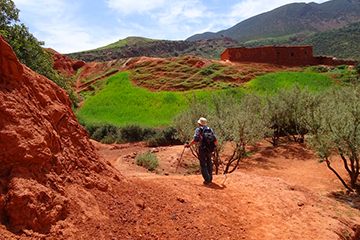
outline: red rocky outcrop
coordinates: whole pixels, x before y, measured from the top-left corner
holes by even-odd
[[[54,70],[58,70],[65,74],[69,76],[75,76],[78,70],[86,64],[84,61],[79,60],[75,60],[68,58],[68,57],[57,52],[55,50],[49,49],[54,54],[53,57],[54,64],[53,67]]]
[[[47,233],[53,224],[69,215],[70,198],[65,186],[72,184],[78,184],[85,187],[91,182],[93,187],[99,187],[101,191],[106,191],[106,182],[97,182],[96,174],[106,170],[106,165],[99,161],[93,146],[89,140],[87,132],[79,125],[71,108],[71,103],[66,92],[45,77],[33,72],[19,62],[11,48],[0,34],[0,195],[0,219],[12,232],[20,232],[27,229],[42,233]]]

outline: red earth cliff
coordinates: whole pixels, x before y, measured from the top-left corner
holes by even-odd
[[[105,164],[98,160],[98,156],[89,140],[87,132],[79,125],[71,108],[71,103],[65,91],[58,87],[51,81],[20,64],[11,48],[1,35],[0,42],[0,162],[0,218],[10,231],[17,233],[27,230],[35,231],[41,233],[48,233],[53,225],[60,220],[67,219],[72,203],[69,192],[63,187],[69,184],[78,184],[86,187],[90,180],[94,186],[100,189],[106,189],[106,183],[96,182],[90,178],[96,178],[96,174],[106,169]]]

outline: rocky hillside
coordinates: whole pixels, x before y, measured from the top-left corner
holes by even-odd
[[[123,58],[138,57],[144,56],[149,57],[158,57],[163,58],[185,56],[195,56],[207,59],[220,59],[220,55],[226,48],[237,46],[237,42],[230,38],[215,39],[211,39],[195,41],[174,41],[160,40],[144,41],[144,38],[131,37],[120,41],[125,42],[124,44],[119,45],[115,43],[100,49],[82,52],[67,54],[69,58],[82,60],[88,62],[94,61],[101,62]]]

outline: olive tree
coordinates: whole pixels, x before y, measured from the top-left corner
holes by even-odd
[[[207,105],[193,100],[189,109],[177,115],[174,119],[174,125],[177,130],[178,137],[183,141],[189,140],[193,137],[197,119],[202,116],[206,117],[216,135],[218,143],[217,149],[214,153],[213,159],[216,173],[218,173],[220,162],[220,155],[225,146],[225,143],[230,143],[232,154],[221,162],[225,164],[224,173],[231,173],[236,169],[240,161],[246,154],[246,146],[252,143],[256,143],[266,135],[269,129],[265,126],[265,122],[260,113],[263,106],[261,96],[250,94],[252,95],[245,95],[240,99],[229,96],[213,96],[211,104]],[[195,157],[198,157],[197,149],[195,146],[191,149]]]
[[[264,119],[266,119],[268,127],[272,129],[271,133],[266,136],[266,140],[270,142],[273,146],[277,146],[279,141],[280,137],[286,136],[293,139],[293,141],[303,142],[307,129],[300,124],[300,120],[303,115],[303,104],[306,103],[309,94],[310,94],[307,88],[302,88],[298,85],[291,86],[293,87],[280,89],[275,93],[266,95],[264,103],[266,106],[261,114],[262,114]]]
[[[190,141],[195,133],[195,129],[198,127],[197,122],[200,117],[205,117],[205,119],[208,115],[208,102],[206,101],[201,101],[197,99],[195,95],[189,101],[189,108],[177,114],[173,119],[173,124],[176,130],[176,136],[180,141],[184,143]]]
[[[318,107],[316,107],[307,113],[304,119],[309,130],[309,137],[307,141],[323,161],[325,161],[328,167],[338,178],[341,181],[345,188],[352,192],[360,193],[360,187],[358,182],[359,172],[360,137],[360,90],[352,87],[344,87],[340,89],[333,89],[323,95],[323,99],[318,103]],[[342,161],[350,180],[349,185],[344,176],[341,176],[331,164],[331,156],[336,153],[341,157]]]
[[[246,155],[246,147],[251,144],[255,144],[270,132],[270,130],[266,125],[266,121],[261,114],[265,106],[262,102],[262,98],[258,95],[254,94],[245,94],[241,99],[240,103],[231,105],[232,114],[227,115],[226,120],[229,132],[225,139],[232,145],[232,154],[228,158],[224,160],[226,166],[224,172],[229,173],[233,172],[237,167],[239,163]]]
[[[264,138],[274,146],[277,146],[280,138],[283,134],[284,129],[288,125],[289,117],[289,112],[285,102],[281,99],[279,94],[267,94],[264,101],[265,107],[262,113],[263,118],[266,120],[268,127],[273,130]]]

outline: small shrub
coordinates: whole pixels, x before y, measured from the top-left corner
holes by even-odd
[[[159,168],[159,163],[156,154],[152,153],[148,151],[146,153],[140,154],[136,156],[135,160],[137,165],[141,166],[149,170],[150,171],[154,171],[158,166]]]
[[[355,65],[355,69],[358,74],[360,74],[360,61],[358,62],[356,62]]]
[[[339,69],[344,70],[348,68],[348,65],[340,65],[336,67]]]
[[[128,124],[120,129],[120,135],[123,140],[130,142],[135,142],[142,141],[143,139],[143,133],[144,133],[143,129],[140,125],[136,124]]]
[[[155,139],[158,144],[158,146],[163,146],[168,144],[168,143],[163,133],[164,132],[160,132],[154,136]]]
[[[151,147],[155,147],[159,146],[158,142],[157,141],[154,137],[149,137],[151,138],[147,139],[146,144],[147,142],[147,146]]]
[[[211,75],[214,71],[213,70],[208,68],[205,68],[200,71],[200,72],[203,76],[207,76]]]
[[[175,137],[176,133],[176,129],[173,127],[168,127],[166,128],[160,129],[158,130],[148,138],[146,140],[148,146],[150,147],[165,146],[167,145],[180,143],[180,140]]]
[[[90,135],[91,137],[91,139],[101,142],[102,140],[103,139],[108,136],[114,136],[114,139],[116,139],[117,131],[118,127],[116,125],[108,124],[100,124],[102,125],[92,126],[91,131],[92,132],[94,132]],[[90,134],[90,131],[89,132]]]
[[[116,141],[116,137],[113,135],[108,135],[104,137],[100,142],[104,144],[111,144],[115,142]]]
[[[319,73],[323,73],[328,72],[328,68],[324,66],[318,65],[320,66],[312,66],[309,68],[311,72]]]
[[[152,137],[156,134],[156,130],[154,128],[148,127],[144,127],[143,130],[143,135],[142,133],[143,137],[142,135],[143,140],[147,140]]]
[[[93,123],[86,123],[82,118],[78,118],[79,123],[83,126],[84,126],[85,130],[88,132],[90,137],[94,134],[95,131],[99,128],[100,124],[98,122],[97,124]]]

